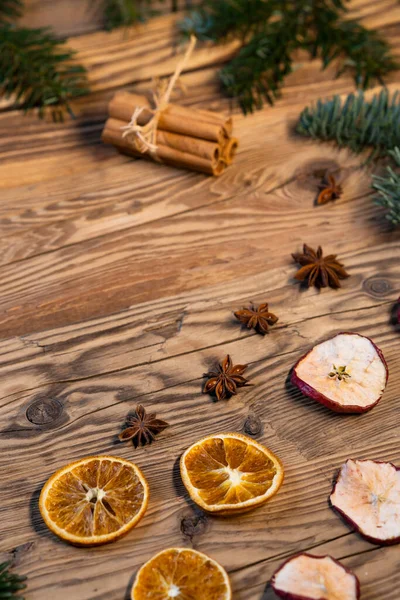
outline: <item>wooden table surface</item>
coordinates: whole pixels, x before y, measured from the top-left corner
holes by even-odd
[[[0,113],[0,264],[0,355],[1,473],[0,530],[1,558],[11,558],[18,571],[28,576],[27,600],[119,600],[127,598],[136,570],[157,551],[174,545],[192,547],[209,554],[228,569],[236,600],[272,600],[276,597],[266,582],[282,560],[300,550],[332,554],[354,570],[362,582],[362,600],[399,600],[400,548],[378,548],[351,531],[327,504],[333,476],[346,457],[400,461],[399,427],[400,333],[390,316],[400,291],[400,232],[393,230],[371,198],[370,173],[352,153],[294,136],[292,127],[303,107],[317,98],[353,90],[351,77],[334,80],[334,67],[321,72],[321,63],[300,55],[277,104],[245,118],[233,107],[240,150],[234,165],[219,179],[126,158],[99,141],[108,101],[117,88],[148,90],[152,76],[170,74],[177,62],[174,17],[164,15],[130,32],[97,32],[70,38],[88,68],[93,94],[75,104],[77,119],[58,126],[7,108]],[[43,524],[38,509],[38,493],[46,480],[59,466],[87,455],[107,453],[133,460],[143,469],[151,488],[149,511],[136,529],[112,546],[78,550],[56,539]],[[254,437],[280,455],[286,470],[285,484],[268,505],[242,516],[221,519],[206,516],[189,501],[179,475],[178,460],[183,450],[203,435],[225,431],[246,431],[250,417],[259,428]],[[336,415],[304,396],[287,382],[291,366],[310,346],[344,329],[368,335],[383,349],[391,374],[383,400],[372,412],[361,416]],[[229,112],[230,104],[218,89],[217,68],[235,52],[235,45],[196,49],[183,80],[188,90],[182,103]],[[292,278],[296,270],[290,254],[300,250],[304,242],[340,256],[351,275],[340,290],[301,290]],[[229,352],[236,362],[249,363],[248,375],[254,385],[225,402],[216,403],[201,393],[204,374]],[[140,402],[172,424],[153,445],[138,449],[118,443],[117,436],[128,412]],[[384,32],[400,55],[400,4],[395,0],[353,0],[351,15]],[[241,328],[231,313],[250,301],[267,302],[280,321],[265,338]],[[345,192],[340,200],[319,208],[313,204],[324,171],[336,172]],[[400,80],[399,72],[389,79],[392,90]]]

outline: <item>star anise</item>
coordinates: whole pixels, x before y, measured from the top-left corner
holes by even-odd
[[[155,414],[147,414],[143,406],[138,404],[134,415],[128,415],[126,423],[127,423],[127,428],[123,430],[119,436],[119,441],[127,441],[132,439],[135,447],[149,443],[155,439],[155,435],[161,432],[170,425],[161,419],[157,419]]]
[[[248,382],[242,375],[248,365],[238,365],[234,366],[232,362],[231,358],[228,354],[223,360],[222,364],[218,365],[218,370],[207,374],[209,378],[204,387],[203,393],[214,394],[218,400],[226,399],[237,393],[237,387],[245,386]]]
[[[335,289],[341,287],[339,279],[344,279],[350,276],[346,271],[343,264],[336,260],[336,255],[329,255],[323,258],[323,252],[320,245],[316,251],[305,244],[303,245],[303,253],[298,253],[292,254],[293,259],[302,266],[294,277],[300,281],[307,281],[308,287],[314,285],[318,288],[330,286]]]
[[[335,179],[331,174],[326,177],[327,182],[320,186],[322,189],[318,196],[317,201],[317,205],[322,205],[327,203],[338,198],[342,195],[343,191],[341,184],[337,184]]]
[[[273,325],[278,321],[278,317],[268,310],[268,304],[265,303],[258,306],[257,308],[253,305],[247,308],[244,307],[240,310],[234,312],[234,316],[242,323],[246,325],[250,329],[254,329],[263,335],[267,333],[269,329],[269,326]]]

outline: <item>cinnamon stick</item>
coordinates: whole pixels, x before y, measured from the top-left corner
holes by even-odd
[[[216,124],[223,127],[226,137],[232,136],[233,124],[232,119],[211,111],[203,110],[204,109],[191,108],[175,104],[171,104],[170,107],[171,114],[182,117],[192,119],[195,117],[199,121],[211,124]]]
[[[228,165],[232,164],[238,147],[238,139],[236,138],[230,138],[223,147],[222,150],[221,155],[221,159]]]
[[[203,146],[199,143],[208,144],[207,140],[195,140],[199,144],[192,148],[197,150],[200,154],[196,154],[180,150],[168,144],[174,144],[180,148],[184,148],[184,144],[188,143],[188,136],[178,136],[169,132],[157,130],[157,150],[156,157],[161,162],[173,166],[187,168],[212,175],[219,175],[223,172],[225,165],[223,161],[219,159],[219,149],[217,154],[215,154],[215,144],[211,144],[214,148],[214,153],[210,146]],[[127,124],[127,121],[110,117],[106,123],[102,135],[103,142],[115,145],[122,152],[131,156],[149,158],[153,157],[149,154],[140,152],[128,137],[123,137],[123,131],[121,128]],[[178,140],[178,137],[186,139]]]
[[[218,144],[210,141],[174,133],[158,129],[156,138],[157,143],[171,147],[186,153],[192,154],[211,161],[212,164],[216,164],[219,160],[221,155],[221,149]]]
[[[204,114],[198,115],[198,111],[171,104],[162,112],[158,124],[158,129],[192,137],[196,137],[222,144],[229,136],[230,120],[219,119],[207,120]],[[146,97],[124,91],[116,93],[114,97],[109,104],[109,116],[118,119],[129,122],[133,113],[135,108],[144,106],[150,108],[150,104]],[[151,115],[146,110],[138,117],[138,122],[141,126],[147,123]]]
[[[109,103],[109,118],[105,126],[102,137],[104,142],[113,144],[122,152],[131,156],[148,158],[171,165],[192,169],[209,174],[218,175],[222,173],[227,165],[231,164],[238,144],[236,138],[231,138],[232,128],[232,120],[220,114],[200,109],[194,109],[173,104],[168,104],[159,115],[153,143],[156,151],[141,152],[138,148],[134,133],[123,136],[125,127],[131,122],[132,115],[138,107],[144,109],[137,117],[135,122],[142,127],[148,124],[154,114],[147,96],[130,93],[126,91],[118,91]]]
[[[157,144],[168,146],[180,151],[198,156],[210,160],[213,165],[217,163],[220,157],[221,152],[218,144],[205,139],[200,139],[195,137],[178,134],[158,128],[157,133]],[[150,104],[145,96],[136,95],[123,91],[116,93],[109,104],[109,113],[110,117],[125,121],[123,125],[127,125],[131,118],[132,113],[137,106],[150,107]],[[145,125],[148,121],[151,115],[149,112],[144,112],[139,115],[138,121],[140,125]]]
[[[149,109],[151,108],[150,103],[146,97],[146,96],[134,94],[124,91],[118,91],[110,101],[108,105],[108,112],[109,116],[118,119],[129,122],[136,107],[144,107]],[[145,125],[151,117],[151,113],[144,110],[138,118],[139,125]]]

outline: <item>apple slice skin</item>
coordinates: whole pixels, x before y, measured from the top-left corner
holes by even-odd
[[[297,361],[292,370],[291,377],[291,383],[300,389],[302,393],[335,412],[342,413],[361,414],[369,411],[377,405],[381,399],[383,394],[374,402],[366,406],[352,405],[342,405],[329,398],[309,385],[299,377],[296,372],[297,367],[313,350],[315,346],[314,346],[304,355]],[[365,338],[370,341],[382,362],[386,370],[386,374],[385,387],[388,380],[389,372],[387,364],[383,354],[379,347],[368,337],[354,332],[340,332],[328,340],[341,335],[353,335]]]
[[[351,570],[346,567],[336,559],[329,555],[318,556],[305,552],[303,553],[299,553],[289,558],[281,564],[279,568],[275,571],[270,581],[270,584],[272,588],[277,595],[284,600],[310,600],[310,598],[302,595],[294,594],[291,592],[286,592],[277,588],[275,582],[277,574],[281,571],[286,564],[300,556],[304,556],[308,557],[312,559],[320,559],[329,558],[349,574],[353,576],[356,584],[356,593],[355,600],[360,600],[360,583],[358,578]],[[325,600],[322,596],[319,600]]]
[[[379,539],[364,533],[361,527],[343,511],[335,505],[332,501],[330,496],[330,503],[332,507],[337,513],[341,515],[344,520],[353,528],[355,532],[359,533],[364,539],[374,544],[381,546],[390,546],[395,545],[400,543],[400,536],[395,537],[387,539]],[[397,466],[390,462],[380,461],[376,461],[359,459],[355,462],[372,462],[376,464],[388,464],[392,466],[396,471],[400,471],[400,467]],[[331,497],[335,491],[341,476],[341,471],[344,465],[346,465],[349,460],[355,460],[353,459],[347,459],[343,466],[341,468],[339,472],[333,487],[331,494]]]

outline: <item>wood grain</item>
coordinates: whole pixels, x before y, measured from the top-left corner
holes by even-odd
[[[243,271],[286,265],[291,253],[307,238],[308,243],[319,244],[322,238],[339,250],[343,245],[339,240],[343,221],[351,222],[353,247],[362,247],[366,229],[376,242],[396,240],[398,234],[389,232],[379,208],[364,198],[369,189],[369,173],[359,167],[359,159],[345,150],[339,151],[331,146],[325,146],[323,158],[318,144],[308,142],[288,132],[294,109],[286,106],[268,111],[268,122],[263,112],[253,116],[251,131],[245,119],[238,119],[236,126],[244,151],[240,152],[234,165],[218,181],[156,165],[160,180],[159,186],[153,182],[154,165],[126,162],[119,166],[117,173],[130,171],[111,193],[112,206],[106,186],[100,199],[90,192],[61,204],[52,202],[48,206],[24,209],[22,219],[28,219],[28,230],[20,243],[20,217],[13,218],[6,204],[3,221],[10,230],[14,219],[17,226],[15,234],[6,235],[2,243],[5,266],[0,269],[4,284],[0,307],[0,331],[4,334],[26,332],[26,317],[30,315],[31,331],[62,322],[76,322],[77,294],[79,298],[80,318],[88,318],[120,309],[153,297],[170,295],[177,289],[193,289],[203,281],[212,284],[219,280],[222,268],[225,280],[236,277],[238,263]],[[346,192],[341,201],[315,210],[314,203],[321,177],[326,169],[337,170],[341,165]],[[97,303],[93,301],[93,292],[99,285],[109,293],[107,299]],[[170,252],[174,260],[168,271],[164,269],[164,251]],[[284,230],[293,232],[280,247],[274,244]],[[30,227],[37,215],[48,220],[44,226]],[[66,210],[75,210],[72,219],[62,220]],[[331,224],[332,209],[340,212],[340,217]],[[237,244],[237,230],[241,231],[241,246]],[[176,173],[173,185],[164,185]],[[58,276],[61,265],[63,270],[62,285]],[[92,184],[96,177],[91,173],[87,182]],[[218,218],[222,210],[226,214],[221,223]],[[40,275],[38,289],[32,281]],[[277,151],[276,138],[282,141]],[[79,287],[72,283],[79,277]],[[115,180],[111,169],[109,179]],[[270,159],[265,167],[265,155]]]
[[[0,113],[0,383],[0,560],[9,559],[28,579],[27,600],[120,600],[127,597],[137,569],[155,552],[172,545],[192,547],[210,554],[228,569],[236,600],[276,600],[268,582],[274,570],[294,552],[330,553],[355,571],[361,582],[363,600],[397,600],[400,577],[398,548],[377,548],[357,535],[329,508],[328,499],[336,469],[349,457],[400,461],[398,438],[400,374],[399,327],[393,323],[393,307],[400,294],[400,233],[392,228],[372,200],[370,186],[371,169],[362,164],[363,159],[329,144],[317,144],[293,135],[293,125],[303,107],[315,98],[353,90],[349,76],[334,80],[334,66],[321,72],[321,63],[299,54],[277,105],[245,118],[220,92],[217,70],[235,50],[233,45],[198,50],[182,79],[188,90],[182,103],[233,113],[240,147],[236,161],[219,180],[123,157],[99,142],[108,100],[120,85],[142,92],[149,88],[151,77],[171,73],[177,59],[175,17],[160,17],[122,37],[121,32],[80,34],[98,25],[90,19],[75,23],[85,5],[57,0],[53,13],[42,16],[35,1],[31,0],[32,19],[50,18],[61,34],[78,34],[70,40],[89,69],[94,94],[75,103],[76,119],[57,126],[9,109]],[[84,455],[108,453],[136,461],[150,482],[151,500],[145,518],[128,536],[113,545],[91,549],[74,548],[56,539],[41,521],[37,504],[41,486],[58,467]],[[225,431],[248,431],[249,422],[255,424],[254,437],[280,455],[287,473],[283,487],[269,504],[251,513],[225,520],[207,516],[188,499],[179,475],[178,460],[184,450],[203,435]],[[370,336],[383,350],[391,373],[383,399],[372,412],[359,416],[334,414],[304,396],[287,382],[291,367],[312,345],[344,329]],[[289,256],[305,242],[337,253],[351,275],[340,290],[304,290],[292,279],[297,267]],[[226,402],[217,403],[201,393],[205,373],[228,353],[238,362],[248,363],[251,385]],[[116,439],[126,417],[139,401],[172,424],[151,446],[137,449]],[[380,27],[399,55],[400,9],[396,1],[351,0],[349,15],[372,27]],[[250,302],[268,302],[280,320],[265,338],[241,327],[231,313]],[[317,208],[314,204],[321,179],[328,170],[343,184],[344,195],[334,203]],[[389,80],[391,91],[398,87],[399,73]]]
[[[69,36],[75,36],[94,31],[104,29],[103,4],[102,0],[25,0],[23,15],[20,21],[21,25],[29,27],[51,27],[57,36],[63,38]],[[160,2],[154,1],[152,3],[153,10],[159,13],[167,13],[171,11],[172,5],[171,0],[164,1],[160,0]],[[190,4],[194,5],[196,1],[176,0],[176,4],[178,9],[182,10]]]
[[[102,0],[26,0],[24,3],[24,9],[20,24],[27,27],[51,27],[55,34],[60,37],[74,36],[96,30],[102,28],[103,23],[102,8]]]

